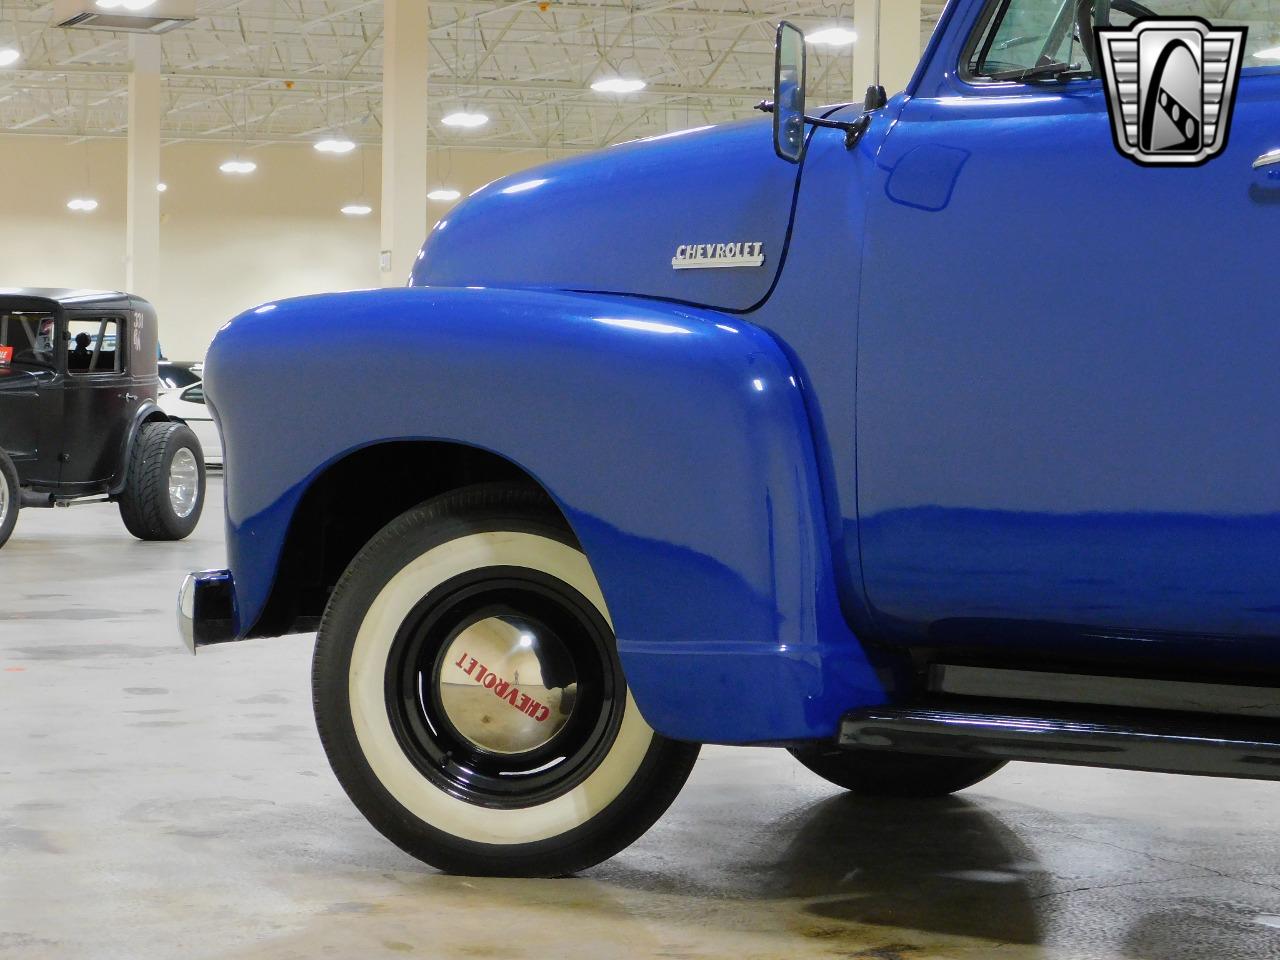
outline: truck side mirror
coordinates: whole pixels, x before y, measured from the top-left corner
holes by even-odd
[[[773,126],[775,151],[779,157],[793,163],[799,163],[803,157],[805,146],[806,50],[804,33],[787,21],[781,21],[777,29],[775,48],[775,61]]]

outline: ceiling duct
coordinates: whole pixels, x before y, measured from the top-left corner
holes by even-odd
[[[54,24],[60,27],[141,33],[160,34],[188,24],[196,19],[196,0],[156,0],[141,9],[130,9],[117,0],[54,0]]]

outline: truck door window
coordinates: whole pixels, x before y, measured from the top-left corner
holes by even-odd
[[[73,319],[68,324],[67,369],[69,373],[77,375],[118,372],[123,369],[121,321],[113,318]]]
[[[0,312],[0,366],[52,366],[54,361],[53,346],[54,317],[50,314],[42,312],[12,311],[14,312]]]
[[[988,23],[988,28],[982,41],[978,46],[972,71],[975,75],[989,77],[1021,69],[1028,69],[1047,62],[1070,62],[1070,48],[1076,39],[1070,29],[1064,29],[1064,17],[1070,17],[1075,7],[1076,0],[1004,0]]]
[[[1216,0],[1111,0],[1101,3],[1090,0],[997,0],[990,5],[987,19],[980,24],[965,60],[969,78],[1017,80],[1021,71],[1058,64],[1086,74],[1094,72],[1079,36],[1078,13],[1082,4],[1092,7],[1094,26],[1126,26],[1145,15],[1199,17],[1216,26],[1249,26],[1244,62],[1246,67],[1280,66],[1280,3],[1224,4]]]

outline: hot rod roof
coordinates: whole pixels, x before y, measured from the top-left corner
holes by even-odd
[[[121,292],[67,288],[7,287],[0,287],[0,303],[5,299],[45,300],[54,302],[66,307],[76,307],[90,305],[127,305],[133,298],[128,294]]]

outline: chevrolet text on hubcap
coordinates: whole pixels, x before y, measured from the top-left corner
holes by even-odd
[[[570,657],[563,643],[546,627],[512,613],[481,618],[462,628],[446,648],[435,680],[445,719],[475,749],[511,756],[544,747],[565,727],[570,717],[577,684]]]
[[[170,464],[168,485],[171,507],[177,516],[184,519],[190,515],[194,509],[198,498],[199,482],[199,473],[195,457],[191,450],[184,447],[176,452]]]

